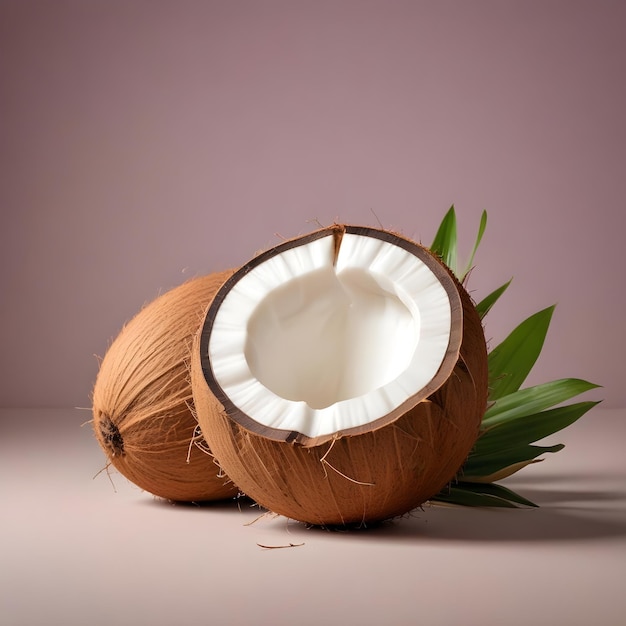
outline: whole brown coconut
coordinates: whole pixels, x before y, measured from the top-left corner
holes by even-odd
[[[482,325],[469,295],[439,258],[420,245],[389,231],[355,226],[336,225],[287,242],[255,258],[233,275],[215,295],[193,347],[192,386],[199,424],[220,465],[243,492],[273,512],[314,525],[330,526],[364,524],[405,514],[431,498],[456,477],[475,442],[487,401],[487,352]]]
[[[223,499],[237,495],[237,489],[216,464],[201,435],[194,415],[189,373],[189,361],[192,342],[207,306],[219,288],[233,272],[227,271],[192,279],[160,296],[146,306],[125,326],[107,351],[99,369],[93,392],[93,426],[96,437],[110,464],[133,483],[152,494],[175,501],[202,501]]]

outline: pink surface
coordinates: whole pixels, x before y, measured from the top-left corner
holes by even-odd
[[[476,2],[363,1],[315,2],[13,1],[0,2],[0,168],[0,285],[2,301],[0,324],[0,406],[88,406],[99,355],[140,305],[190,276],[241,264],[263,247],[334,220],[390,227],[429,243],[444,212],[455,202],[465,249],[469,248],[483,207],[491,218],[469,287],[477,299],[514,275],[513,286],[487,319],[487,335],[496,341],[530,313],[559,302],[548,341],[530,383],[574,375],[602,384],[606,407],[626,405],[622,360],[624,342],[623,218],[626,124],[624,2]]]
[[[2,494],[0,592],[0,622],[7,625],[54,626],[216,625],[221,626],[418,626],[558,626],[623,626],[626,613],[626,457],[622,454],[626,428],[626,411],[601,409],[549,440],[567,445],[564,450],[502,482],[541,505],[538,509],[473,509],[429,505],[402,518],[368,530],[339,533],[310,528],[282,517],[258,519],[263,512],[246,502],[196,506],[173,505],[146,494],[112,471],[111,480],[101,471],[105,459],[88,426],[78,427],[87,416],[79,410],[0,410],[0,490]],[[260,545],[294,547],[267,549]]]

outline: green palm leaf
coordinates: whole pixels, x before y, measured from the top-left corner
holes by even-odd
[[[456,275],[457,271],[457,223],[454,205],[452,205],[444,217],[440,225],[433,241],[430,247],[431,251],[440,256],[442,260],[452,272]]]
[[[475,254],[479,246],[486,228],[487,220],[487,212],[483,210],[482,214],[477,235],[470,257],[462,274],[459,278],[462,282],[472,268]]]
[[[557,380],[516,391],[497,400],[488,408],[482,421],[482,427],[487,430],[511,420],[529,417],[538,412],[554,406],[575,396],[598,387],[599,386],[581,379],[568,378]]]
[[[490,405],[482,420],[482,433],[470,455],[457,481],[435,496],[434,501],[470,506],[488,506],[511,507],[537,505],[495,482],[511,475],[529,464],[538,462],[541,455],[560,451],[564,445],[541,446],[532,444],[569,426],[599,403],[590,401],[562,405],[565,401],[599,386],[580,379],[570,378],[553,381],[527,388],[521,388],[542,350],[555,307],[551,306],[532,315],[521,323],[497,346],[489,354]],[[431,247],[462,282],[472,268],[475,254],[486,229],[487,213],[483,212],[476,239],[469,260],[462,273],[458,272],[457,250],[458,246],[456,215],[453,204],[444,217]],[[480,301],[475,307],[482,320],[511,284],[510,280]]]
[[[571,425],[598,403],[594,401],[584,401],[542,411],[504,421],[488,430],[479,438],[471,455],[480,457],[490,455],[523,444],[529,444],[545,438]]]
[[[498,345],[489,354],[489,362],[490,400],[496,400],[518,390],[528,375],[541,352],[555,306],[551,306],[532,315],[520,324]]]
[[[481,319],[488,313],[501,296],[506,290],[509,286],[512,280],[511,278],[509,281],[491,293],[479,302],[475,307]]]
[[[531,507],[536,507],[537,505],[509,489],[500,485],[489,483],[468,483],[461,485],[454,485],[450,486],[438,494],[434,500],[440,502],[467,506],[496,507],[516,508],[520,505]]]
[[[505,449],[489,454],[478,454],[470,457],[463,469],[462,481],[493,482],[500,480],[518,471],[527,465],[536,462],[538,457],[545,453],[556,453],[565,447],[562,443],[551,446],[537,446],[522,444],[512,448]]]

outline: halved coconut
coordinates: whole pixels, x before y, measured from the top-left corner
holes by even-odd
[[[445,265],[424,247],[388,231],[364,227],[336,225],[287,242],[254,258],[224,283],[208,309],[192,358],[192,387],[199,425],[221,466],[243,492],[276,513],[316,525],[338,525],[386,519],[410,511],[437,493],[455,476],[475,442],[487,399],[487,354],[482,325],[469,296]]]

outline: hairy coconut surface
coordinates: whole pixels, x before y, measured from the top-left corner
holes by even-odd
[[[376,229],[337,225],[285,243],[261,255],[242,268],[220,289],[208,310],[201,332],[196,336],[192,358],[192,387],[199,423],[221,466],[243,492],[269,510],[311,524],[328,526],[367,523],[404,514],[430,499],[456,476],[476,440],[487,400],[487,353],[481,321],[468,294],[442,262],[423,247],[396,234]],[[355,387],[357,396],[349,396],[351,386],[337,385],[338,402],[313,402],[289,398],[275,401],[276,392],[268,392],[251,373],[232,384],[228,375],[215,375],[216,359],[235,369],[243,354],[252,373],[254,357],[242,347],[224,358],[210,346],[215,334],[222,334],[219,314],[233,289],[254,272],[276,274],[273,258],[300,246],[306,248],[322,237],[332,237],[335,247],[330,264],[337,269],[337,258],[349,235],[357,237],[357,249],[371,250],[369,238],[375,239],[376,255],[358,252],[350,260],[371,276],[361,283],[371,290],[370,277],[387,294],[399,293],[416,320],[413,325],[400,323],[414,352],[398,373],[392,363],[379,365],[377,354],[392,362],[395,352],[406,361],[401,334],[392,351],[379,340],[370,356],[374,373],[372,390]],[[436,366],[423,363],[429,377],[425,383],[421,379],[392,405],[386,404],[387,389],[394,394],[397,380],[407,387],[406,375],[420,377],[420,359],[432,360],[430,351],[419,352],[413,334],[428,326],[430,294],[425,300],[418,294],[406,296],[400,286],[412,281],[405,270],[405,253],[416,258],[442,287],[450,308],[446,347],[438,350]],[[317,282],[314,299],[293,266],[285,282],[295,282],[299,303],[292,315],[306,315],[302,332],[315,323],[306,311],[325,298]],[[270,360],[269,374],[289,376],[291,370],[307,372],[296,361],[300,359],[306,364],[317,344],[326,340],[320,332],[306,350],[280,352],[293,362],[283,369]],[[249,296],[246,332],[254,332],[255,314],[269,295],[254,288]],[[379,321],[386,334],[392,328],[383,317],[396,314],[393,306],[375,310],[369,322]],[[343,353],[350,349],[339,332],[331,339],[338,344],[336,359],[357,368],[357,361],[345,360]],[[285,264],[307,265],[307,255],[313,257],[318,253],[308,252],[304,255],[283,258]],[[265,413],[278,409],[295,414],[293,418],[274,420]],[[317,376],[324,378],[326,368],[334,368],[332,358],[318,363]],[[336,421],[330,426],[310,424],[331,415]],[[238,334],[236,319],[223,322]],[[253,397],[243,411],[240,398]],[[284,385],[289,394],[298,384]],[[366,420],[352,414],[366,411]],[[324,394],[315,392],[311,397],[316,401]],[[354,306],[370,301],[354,299]],[[359,360],[369,353],[356,351]],[[248,391],[237,396],[239,385]],[[366,310],[359,309],[359,316],[368,316]],[[394,246],[404,251],[397,257]],[[334,288],[331,281],[320,285]]]
[[[164,498],[179,501],[198,501],[223,499],[236,495],[237,489],[216,464],[201,435],[193,410],[193,401],[189,375],[189,358],[194,335],[202,321],[206,308],[218,289],[233,272],[227,271],[194,278],[160,296],[146,306],[125,326],[106,352],[98,373],[93,392],[93,426],[96,437],[111,464],[128,479],[146,491]]]

